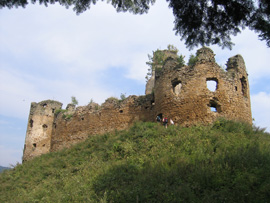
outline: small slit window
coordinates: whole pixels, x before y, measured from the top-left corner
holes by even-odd
[[[211,91],[213,92],[217,90],[218,86],[218,82],[217,78],[207,78],[206,80],[207,88]]]
[[[33,122],[35,122],[31,119],[29,122],[30,124],[31,129],[33,126]]]
[[[123,110],[118,111],[121,113],[123,113]]]

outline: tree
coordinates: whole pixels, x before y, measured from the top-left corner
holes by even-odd
[[[167,47],[167,49],[171,51],[175,51],[177,54],[179,50],[173,45],[169,44]]]
[[[178,62],[180,66],[181,67],[185,66],[185,61],[184,58],[186,57],[181,54],[178,59]]]
[[[180,0],[166,0],[169,1],[169,7],[173,8],[173,13],[175,17],[175,27],[176,33],[180,35],[182,40],[183,38],[187,47],[192,48],[198,45],[203,45],[217,44],[222,47],[227,47],[231,49],[233,44],[231,40],[230,36],[241,32],[241,28],[243,29],[247,27],[259,33],[260,40],[265,40],[268,47],[270,47],[270,0],[260,0],[256,1],[250,0],[194,0],[190,1]]]
[[[260,40],[265,40],[268,47],[270,47],[270,0],[188,0],[166,0],[172,10],[175,17],[175,28],[176,34],[180,35],[181,39],[185,41],[186,46],[191,49],[199,45],[206,46],[217,44],[222,47],[232,48],[233,43],[231,40],[231,36],[240,33],[241,29],[248,28],[258,33]],[[147,13],[151,5],[155,4],[155,0],[108,0],[116,9],[119,12],[131,12],[135,14],[140,14]],[[32,3],[38,3],[46,5],[58,2],[59,4],[68,8],[72,6],[74,11],[79,14],[89,9],[92,4],[96,4],[97,0],[31,0]],[[0,8],[24,7],[28,4],[29,0],[1,0],[0,4]]]
[[[189,58],[188,65],[188,66],[192,66],[196,64],[195,63],[197,62],[197,57],[195,55],[191,54]]]
[[[78,105],[78,101],[73,95],[71,98],[72,102],[70,102],[74,105]]]
[[[127,98],[126,96],[126,92],[125,94],[123,93],[121,93],[120,96],[120,100],[123,101]]]

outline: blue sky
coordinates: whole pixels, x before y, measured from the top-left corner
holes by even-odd
[[[172,11],[168,7],[166,2],[158,1],[150,10],[148,14],[142,15],[134,15],[127,13],[117,13],[112,6],[103,2],[99,2],[89,10],[78,16],[70,9],[66,9],[56,4],[48,7],[37,5],[30,5],[23,9],[2,9],[0,13],[0,156],[0,165],[5,166],[13,165],[21,161],[28,117],[31,102],[38,102],[48,99],[56,100],[63,103],[63,109],[71,100],[71,96],[75,96],[81,105],[87,105],[92,98],[95,102],[102,103],[107,98],[112,96],[119,97],[122,92],[127,95],[143,95],[145,88],[145,77],[148,68],[145,63],[148,59],[147,55],[151,54],[153,50],[166,48],[169,43],[175,45],[187,61],[191,53],[195,53],[197,49],[189,51],[180,40],[180,36],[175,36]],[[270,50],[263,41],[259,41],[256,34],[245,29],[242,33],[232,38],[236,45],[230,50],[214,46],[209,47],[215,52],[217,64],[225,65],[228,58],[240,53],[244,58],[249,76],[253,117],[257,126],[266,127],[270,132],[270,67],[269,62]]]

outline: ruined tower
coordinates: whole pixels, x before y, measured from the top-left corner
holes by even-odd
[[[243,58],[239,55],[234,56],[228,60],[226,70],[222,69],[215,61],[214,52],[210,49],[205,47],[198,50],[196,55],[197,61],[193,66],[179,66],[177,59],[174,57],[169,56],[165,61],[162,68],[156,68],[155,75],[154,87],[153,89],[155,97],[155,114],[166,116],[172,118],[174,122],[184,126],[188,126],[196,124],[206,124],[211,123],[219,117],[226,118],[232,120],[239,120],[252,123],[248,77]],[[215,86],[209,90],[208,85],[212,83]]]
[[[52,131],[54,123],[54,119],[55,111],[62,108],[62,103],[55,101],[50,100],[46,100],[38,103],[32,102],[31,104],[26,135],[24,149],[23,157],[23,161],[30,159],[33,157],[50,152],[51,146]]]

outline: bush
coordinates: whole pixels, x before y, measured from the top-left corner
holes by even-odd
[[[58,114],[67,112],[67,110],[61,109],[56,109],[55,112],[55,116],[58,116]]]

